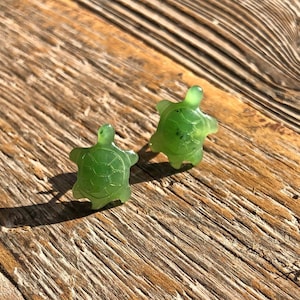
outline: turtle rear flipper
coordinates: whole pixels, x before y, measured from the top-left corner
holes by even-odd
[[[161,141],[160,136],[156,131],[152,136],[149,142],[149,146],[152,152],[156,153],[161,151],[160,147],[159,147],[161,144],[160,139]]]
[[[175,160],[177,161],[171,160],[169,159],[170,164],[173,168],[178,170],[179,169],[181,168],[183,161],[181,160]]]
[[[190,154],[190,157],[186,160],[190,161],[193,166],[199,165],[197,164],[202,160],[203,156],[203,149],[201,146],[198,150]]]
[[[72,190],[74,198],[77,199],[84,198],[85,196],[81,193],[80,188],[77,182],[76,182],[73,187]]]
[[[131,195],[131,191],[129,187],[127,187],[123,189],[119,197],[120,201],[123,203],[124,203],[129,199]]]
[[[94,210],[98,210],[104,207],[114,200],[111,200],[111,198],[102,198],[100,199],[94,199],[93,198],[92,205],[91,209]]]

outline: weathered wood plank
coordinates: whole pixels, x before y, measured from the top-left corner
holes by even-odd
[[[216,88],[190,71],[74,3],[70,1],[12,1],[0,4],[0,35],[5,44],[0,50],[0,171],[0,270],[22,294],[25,299],[294,299],[299,290],[300,249],[299,164],[300,135],[257,111],[235,97]],[[97,127],[108,121],[116,128],[118,145],[139,151],[140,161],[132,170],[132,198],[124,205],[98,212],[90,212],[87,201],[74,201],[69,190],[74,182],[76,167],[68,160],[68,152],[75,146],[87,146],[95,143]],[[188,86],[199,84],[206,90],[202,109],[220,120],[220,131],[206,141],[204,161],[197,167],[179,173],[172,170],[163,155],[153,157],[144,146],[155,129],[158,119],[154,104],[163,98],[176,100],[184,95]]]
[[[300,40],[299,31],[299,22],[300,6],[299,1],[291,0],[287,1],[275,0],[228,1],[210,0],[206,1],[196,0],[169,0],[165,1],[153,0],[144,0],[140,1],[128,0],[105,1],[101,0],[76,0],[76,1],[141,39],[187,67],[200,76],[230,91],[242,95],[244,99],[265,113],[269,113],[272,118],[288,124],[298,131],[300,127],[300,73],[299,44]]]

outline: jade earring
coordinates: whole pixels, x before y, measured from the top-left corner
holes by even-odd
[[[73,195],[75,199],[84,198],[88,198],[92,203],[92,209],[96,210],[102,208],[112,201],[120,199],[123,204],[125,202],[130,198],[131,194],[129,183],[130,168],[138,161],[138,156],[135,152],[122,150],[115,145],[114,142],[115,131],[111,125],[106,124],[98,129],[98,140],[96,144],[89,148],[76,148],[71,151],[70,155],[70,159],[78,165],[78,171],[77,180],[73,187]]]
[[[198,86],[192,86],[188,91],[184,100],[178,103],[173,103],[167,100],[160,101],[157,105],[157,109],[160,115],[160,120],[156,131],[151,138],[149,144],[150,147],[153,152],[162,152],[167,156],[172,167],[176,169],[180,168],[183,162],[189,162],[194,166],[198,164],[202,159],[203,155],[203,145],[205,138],[208,134],[216,133],[218,129],[218,123],[216,119],[202,112],[199,107],[201,101],[203,97],[203,90]]]

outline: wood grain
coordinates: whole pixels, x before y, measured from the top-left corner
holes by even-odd
[[[0,50],[0,196],[0,270],[15,291],[19,291],[25,299],[295,299],[299,291],[300,249],[300,223],[299,189],[300,141],[298,133],[242,101],[234,95],[220,90],[190,70],[151,48],[142,41],[109,23],[94,13],[71,1],[66,0],[22,1],[10,0],[0,4],[0,35],[4,45]],[[141,158],[131,173],[132,197],[125,205],[115,205],[98,212],[91,212],[87,200],[74,201],[70,189],[75,180],[76,167],[67,157],[73,146],[90,146],[95,142],[98,127],[107,121],[117,129],[116,142],[120,147],[137,151]],[[195,168],[176,171],[171,168],[162,153],[156,156],[149,152],[146,145],[158,122],[155,104],[162,98],[178,101],[193,83],[202,86],[205,92],[202,109],[220,120],[220,132],[207,138],[203,162]],[[286,73],[292,82],[296,78]]]
[[[173,59],[181,63],[200,76],[227,90],[241,95],[245,101],[249,101],[255,107],[277,120],[288,124],[298,131],[300,127],[300,71],[299,47],[300,43],[299,26],[300,5],[298,1],[266,0],[225,1],[213,0],[204,1],[198,0],[169,0],[165,1],[153,0],[144,0],[140,1],[126,0],[107,1],[103,0],[78,0],[76,1],[141,39]]]

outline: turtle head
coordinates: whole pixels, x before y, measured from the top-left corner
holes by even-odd
[[[193,109],[194,109],[198,108],[203,97],[203,90],[201,87],[197,86],[192,86],[188,91],[185,98],[183,102],[189,107]]]
[[[98,131],[98,144],[104,145],[108,145],[112,143],[114,140],[115,131],[113,127],[109,124],[105,124],[100,127]]]

